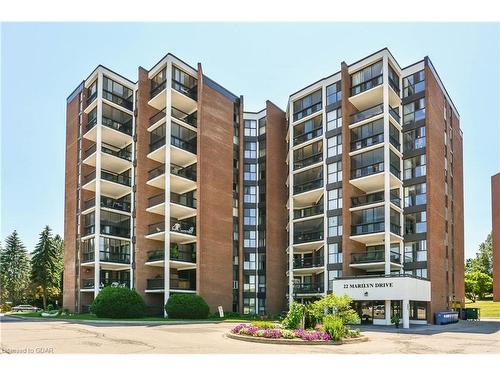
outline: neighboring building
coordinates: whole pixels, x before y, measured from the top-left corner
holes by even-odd
[[[492,210],[492,235],[493,257],[493,300],[500,302],[500,173],[499,173],[491,177]]]
[[[220,305],[227,311],[255,314],[280,313],[294,300],[310,301],[329,292],[350,294],[365,323],[389,324],[391,313],[400,313],[404,323],[431,321],[433,313],[464,301],[463,270],[463,204],[462,139],[458,113],[428,58],[402,69],[386,48],[351,65],[342,63],[340,71],[290,96],[287,114],[268,101],[261,112],[245,112],[242,97],[238,97],[203,74],[201,63],[196,69],[169,54],[148,71],[140,67],[136,83],[100,66],[69,96],[67,108],[64,306],[76,311],[86,309],[102,286],[114,283],[134,288],[143,296],[152,313],[160,313],[171,293],[198,293],[204,297],[213,312]]]

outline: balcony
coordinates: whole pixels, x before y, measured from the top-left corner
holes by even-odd
[[[196,160],[197,146],[196,137],[194,137],[189,140],[183,139],[173,135],[171,137],[171,152],[170,150],[171,158],[171,162],[175,164],[182,165],[193,164]],[[155,138],[150,144],[150,152],[148,155],[149,158],[161,163],[165,163],[165,152],[164,147],[166,143],[166,136]]]
[[[383,75],[379,75],[369,80],[362,82],[358,85],[352,86],[351,91],[351,95],[349,100],[356,108],[360,109],[364,109],[379,103],[383,100]]]
[[[161,193],[152,197],[148,198],[148,206],[146,210],[148,212],[149,212],[161,215],[165,215],[165,193]]]
[[[165,121],[166,117],[166,108],[163,108],[154,115],[149,119],[149,126],[150,128],[157,124],[161,123],[161,122]]]
[[[313,283],[294,283],[293,286],[293,291],[294,295],[315,295],[324,293],[324,287],[323,283],[320,283],[317,282]]]
[[[118,271],[123,270],[128,270],[130,267],[131,260],[129,252],[109,252],[101,251],[99,261],[101,269],[106,270],[114,270]],[[83,253],[83,259],[82,266],[94,266],[94,252],[90,252],[86,253]]]
[[[150,93],[150,100],[148,101],[148,105],[159,110],[166,107],[166,86],[167,82],[165,78],[162,82],[156,82],[152,81],[152,85]]]
[[[321,229],[317,231],[306,231],[294,233],[294,244],[300,244],[312,242],[323,241],[324,237],[324,233]]]
[[[322,102],[320,101],[318,102],[313,104],[293,114],[293,120],[294,122],[298,121],[315,113],[321,110],[322,108]]]
[[[382,144],[384,141],[384,134],[382,131],[382,133],[371,135],[367,137],[355,140],[356,141],[351,142],[351,152],[360,150],[364,148],[370,147],[378,144]]]
[[[383,242],[385,238],[385,224],[383,219],[379,221],[367,222],[356,224],[351,226],[351,234],[350,238],[358,242],[362,243],[366,245]],[[397,224],[390,223],[390,240],[394,242],[400,240],[400,235],[401,227]]]
[[[401,123],[401,119],[399,114],[399,110],[396,108],[389,107],[389,113],[393,118],[400,126]]]
[[[171,109],[171,113],[173,118],[178,120],[195,128],[197,127],[197,113],[196,111],[189,114],[177,108],[173,107]]]
[[[376,250],[361,252],[352,253],[350,267],[360,269],[367,271],[385,271],[385,249]],[[400,253],[395,251],[391,250],[390,255],[391,270],[398,270],[402,267]]]
[[[103,169],[101,172],[101,194],[113,198],[119,198],[129,193],[130,193],[131,179],[128,174],[129,170],[121,174],[117,174],[113,172],[107,171]],[[82,188],[86,190],[93,191],[95,192],[96,172],[95,170],[84,177],[82,183]]]
[[[384,191],[380,191],[368,194],[356,197],[351,197],[351,208],[356,208],[368,205],[377,204],[384,202]],[[400,207],[401,200],[397,193],[394,190],[390,192],[390,201],[397,206]]]
[[[324,257],[322,256],[316,255],[311,257],[307,257],[295,258],[293,262],[294,273],[298,273],[294,271],[297,270],[306,270],[309,272],[314,268],[319,268],[323,269],[324,263]]]
[[[323,187],[323,178],[321,177],[316,179],[297,184],[294,184],[293,189],[294,196],[295,195],[305,193],[305,192],[318,189]]]
[[[132,118],[125,122],[120,122],[107,117],[103,115],[101,123],[102,125],[101,133],[102,137],[102,142],[105,144],[111,145],[119,149],[124,148],[132,142],[133,126]],[[87,130],[84,135],[84,138],[88,139],[96,143],[97,139],[97,119],[96,117],[87,123]]]
[[[191,113],[197,110],[197,85],[190,87],[174,79],[172,81],[172,106],[181,111],[185,113]]]
[[[191,242],[196,240],[196,226],[195,221],[182,220],[178,220],[171,218],[170,221],[170,238],[171,242],[181,243],[184,242]],[[161,221],[148,226],[148,233],[145,238],[163,241],[165,240],[164,233],[165,235],[165,221]]]
[[[115,237],[130,238],[130,225],[120,226],[121,225],[116,225],[112,222],[101,221],[100,229],[101,233],[101,234],[113,236]]]
[[[383,114],[383,106],[382,104],[378,104],[374,106],[358,112],[351,115],[350,118],[350,124],[352,125],[363,122],[366,120],[370,119]]]
[[[171,216],[175,218],[181,219],[189,217],[196,215],[196,211],[197,203],[196,198],[194,192],[190,192],[182,194],[171,192],[170,199],[170,208]]]
[[[183,246],[185,245],[175,245],[170,248],[170,267],[176,269],[195,269],[196,259],[196,251],[194,245],[191,249],[188,245],[184,249]],[[148,252],[148,257],[146,265],[153,266],[164,267],[164,249],[154,250]]]
[[[130,146],[122,149],[118,149],[113,146],[103,143],[101,147],[101,167],[106,170],[112,171],[118,173],[122,172],[122,171],[131,167],[132,156],[132,152],[129,150]],[[83,163],[95,167],[96,165],[96,144],[94,144],[84,151],[83,157],[84,157]]]
[[[294,220],[296,220],[323,214],[324,212],[324,206],[322,201],[321,203],[313,206],[307,207],[306,208],[294,209]]]
[[[318,137],[322,136],[323,132],[323,128],[319,127],[308,132],[303,133],[293,137],[293,145],[296,146],[303,143]]]
[[[297,170],[320,162],[323,160],[323,154],[324,153],[320,152],[305,158],[298,160],[294,160],[294,170]]]
[[[130,288],[130,280],[128,279],[110,278],[106,279],[101,279],[100,282],[100,289],[101,289],[108,286],[123,287]],[[93,291],[94,289],[94,280],[93,278],[89,278],[87,279],[82,279],[82,283],[81,287],[82,291],[88,290],[89,291]]]
[[[131,203],[122,199],[115,199],[110,197],[102,196],[101,197],[101,207],[107,208],[120,211],[127,212],[131,213]],[[93,200],[95,205],[95,199],[91,199]]]
[[[196,288],[194,286],[191,280],[187,279],[170,279],[170,290],[180,291],[187,292],[196,292]],[[155,279],[147,279],[147,285],[146,292],[160,292],[164,290],[164,279],[157,278]]]
[[[170,172],[170,187],[172,192],[180,194],[196,189],[197,171],[197,165],[196,163],[183,167],[171,163]]]
[[[103,89],[103,99],[107,100],[116,104],[130,111],[133,111],[133,103],[130,96],[130,98],[125,98],[121,97],[110,91]]]

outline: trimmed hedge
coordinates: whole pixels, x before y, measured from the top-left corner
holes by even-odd
[[[146,305],[141,296],[134,290],[122,287],[104,287],[99,293],[92,303],[90,308],[91,312],[100,318],[139,318],[144,316],[146,311]]]
[[[169,298],[165,306],[165,310],[169,318],[178,319],[206,319],[209,315],[209,306],[201,296],[194,294],[172,294]]]

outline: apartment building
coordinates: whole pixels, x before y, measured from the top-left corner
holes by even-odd
[[[463,203],[462,138],[458,113],[428,57],[403,69],[388,50],[384,49],[350,65],[342,63],[338,72],[290,95],[288,108],[289,218],[289,245],[288,300],[308,301],[329,293],[350,295],[364,324],[390,324],[391,315],[398,314],[407,328],[410,323],[431,322],[433,313],[464,302],[463,269]]]
[[[462,140],[458,114],[429,58],[402,69],[386,48],[352,64],[341,63],[340,71],[291,95],[286,113],[269,101],[260,112],[244,111],[244,97],[235,95],[203,74],[201,63],[195,69],[170,53],[149,70],[139,67],[136,83],[100,65],[68,96],[67,107],[64,307],[84,311],[103,287],[110,284],[134,288],[143,296],[152,313],[161,313],[165,302],[172,293],[197,293],[204,297],[213,312],[220,305],[226,310],[250,314],[281,313],[293,300],[311,301],[328,293],[350,294],[364,324],[390,324],[391,313],[402,315],[404,324],[432,321],[432,313],[463,302],[463,229]]]
[[[492,176],[491,181],[492,207],[492,234],[493,256],[493,301],[500,301],[500,173],[495,174],[497,175]]]

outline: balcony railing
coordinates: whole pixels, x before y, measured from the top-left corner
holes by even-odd
[[[97,123],[97,118],[96,116],[92,118],[89,117],[87,121],[86,131],[88,131],[94,127]]]
[[[294,161],[294,170],[302,168],[322,161],[323,157],[323,153],[321,152],[316,154],[315,154],[303,159]]]
[[[308,107],[303,109],[300,111],[293,114],[293,120],[294,122],[299,120],[312,114],[321,110],[322,108],[322,102],[318,102]]]
[[[170,248],[170,260],[194,263],[196,262],[196,253],[195,251]],[[164,260],[164,250],[153,250],[148,252],[148,262],[159,261]]]
[[[103,90],[103,99],[106,99],[127,109],[131,111],[133,110],[133,105],[132,101],[129,100],[121,97],[107,90]]]
[[[351,170],[351,179],[354,179],[363,177],[382,172],[384,171],[384,162],[379,162],[381,163],[377,163],[360,168]]]
[[[165,172],[165,165],[163,164],[149,171],[148,172],[148,180],[150,180],[154,178],[164,174]]]
[[[324,287],[323,283],[319,283],[315,282],[317,283],[294,283],[293,288],[293,292],[296,294],[312,294],[323,293],[324,291]]]
[[[150,208],[163,203],[165,202],[165,196],[164,192],[159,194],[152,197],[148,198],[148,208]]]
[[[353,96],[361,93],[370,89],[378,86],[382,84],[383,82],[383,75],[380,75],[354,86],[352,86],[351,91],[351,96]]]
[[[83,179],[82,184],[85,184],[95,179],[96,177],[96,172],[95,170],[90,173],[84,176]]]
[[[197,179],[196,164],[194,164],[184,167],[179,166],[171,163],[171,174],[173,174],[194,181]]]
[[[373,193],[351,198],[351,206],[353,207],[357,207],[361,206],[366,205],[383,202],[384,200],[384,193],[385,192],[381,191],[379,192]]]
[[[302,269],[307,268],[322,267],[324,264],[324,258],[319,256],[313,256],[315,257],[302,258],[294,259],[293,266],[294,264],[294,269]]]
[[[294,244],[298,244],[302,243],[318,241],[323,240],[324,236],[324,232],[322,231],[310,231],[308,232],[299,232],[294,234]]]
[[[352,225],[351,228],[351,235],[355,236],[356,235],[362,235],[380,232],[384,232],[384,221],[377,221],[379,222],[361,223],[363,224]]]
[[[300,209],[294,209],[294,219],[299,219],[317,215],[323,214],[324,210],[324,206],[323,204],[320,204],[309,207]]]
[[[172,88],[196,101],[197,99],[197,85],[193,86],[194,87],[189,87],[176,80],[172,80]]]
[[[184,206],[192,208],[196,208],[197,206],[197,202],[195,197],[191,194],[185,193],[187,194],[179,194],[172,192],[171,191],[170,202],[173,203],[178,204]]]
[[[396,109],[389,107],[389,112],[392,117],[398,122],[398,125],[400,122],[400,117],[398,111]]]
[[[131,179],[132,178],[127,175],[123,174],[117,174],[105,170],[101,170],[101,178],[105,180],[123,185],[131,187]]]
[[[126,149],[122,149],[117,151],[106,146],[107,145],[102,145],[102,152],[106,153],[111,155],[128,161],[132,161],[132,152]]]
[[[93,144],[83,152],[83,158],[86,159],[86,158],[94,153],[95,153],[97,147],[95,143]]]
[[[388,82],[389,82],[389,86],[398,94],[398,97],[400,94],[400,90],[399,83],[395,81],[389,77]]]
[[[84,201],[83,208],[83,210],[86,210],[91,208],[95,206],[95,198],[91,198],[89,199]]]
[[[101,279],[100,282],[100,288],[103,288],[107,286],[113,286],[130,288],[130,280],[126,279],[122,279],[110,278],[108,279]],[[93,289],[94,287],[94,280],[93,278],[91,279],[82,279],[82,289]]]
[[[182,149],[192,153],[195,154],[197,153],[196,138],[192,138],[194,139],[194,141],[190,140],[188,141],[172,135],[171,138],[171,145],[175,146]]]
[[[355,113],[350,116],[350,123],[353,124],[370,118],[379,115],[383,113],[383,104],[379,104],[375,106],[359,112]]]
[[[191,281],[186,279],[170,279],[170,289],[185,290],[189,290],[196,291],[191,285]],[[147,290],[164,290],[164,279],[156,278],[158,279],[147,279]]]
[[[373,145],[383,143],[384,139],[384,132],[377,134],[351,142],[351,151],[354,151],[359,150],[363,148],[373,146]]]
[[[122,123],[112,119],[102,116],[102,124],[107,127],[114,129],[128,135],[132,135],[132,120],[127,121],[126,123]]]
[[[385,250],[384,249],[380,250],[351,253],[351,264],[375,263],[381,262],[385,262]],[[391,250],[390,255],[390,261],[393,263],[401,263],[400,253]]]
[[[188,114],[179,109],[175,108],[176,107],[171,107],[171,113],[173,117],[190,125],[194,127],[197,127],[197,113],[196,111],[190,114]]]
[[[166,115],[166,108],[163,108],[162,110],[158,112],[149,119],[149,124],[150,126],[156,123],[162,119],[165,119]]]
[[[87,99],[87,106],[89,106],[97,97],[97,91],[94,92],[94,93],[90,95]]]
[[[174,219],[171,218],[170,222],[171,228],[169,229],[173,232],[190,235],[196,235],[196,225],[187,221],[182,221]]]
[[[109,235],[126,238],[130,238],[130,227],[129,225],[125,226],[119,226],[112,223],[104,222],[106,221],[101,221],[100,230],[102,235],[103,234]]]
[[[293,186],[293,190],[294,194],[298,194],[302,193],[319,188],[323,187],[323,179],[322,177],[317,179],[309,181],[299,184],[297,184]]]
[[[156,139],[150,143],[149,148],[150,152],[152,152],[160,148],[166,144],[166,138],[167,137],[163,136]]]
[[[110,197],[102,196],[101,197],[101,207],[103,207],[122,211],[126,212],[130,212],[131,210],[131,203],[126,201],[114,199]]]
[[[100,254],[100,260],[101,262],[105,262],[125,264],[130,264],[130,253],[116,253],[101,251]],[[87,252],[83,254],[83,261],[86,262],[90,262],[94,261],[94,252]]]
[[[166,85],[166,80],[164,80],[164,81],[158,84],[157,86],[153,87],[152,88],[150,92],[150,98],[154,98],[157,95],[162,91],[165,89]]]
[[[394,166],[391,163],[390,168],[390,172],[395,176],[399,178],[400,178],[401,173],[400,172],[399,168]]]
[[[294,145],[297,145],[320,136],[324,133],[322,127],[321,127],[314,129],[309,132],[305,133],[303,133],[294,137]]]
[[[159,222],[151,224],[148,225],[148,234],[152,234],[164,232],[165,230],[165,223],[166,222],[163,221]]]

